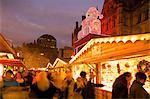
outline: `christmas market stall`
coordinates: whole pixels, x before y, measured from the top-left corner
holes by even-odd
[[[66,72],[68,68],[68,63],[67,63],[64,61],[58,58],[54,61],[53,65],[49,64],[51,65],[47,66],[48,67],[48,71],[51,75],[52,78],[55,83],[55,85],[59,88],[61,88],[62,83],[62,79],[63,81],[66,76]]]
[[[51,68],[50,66],[48,69],[48,71],[54,74],[55,75],[59,75],[59,77],[63,79],[66,75],[66,72],[68,68],[68,63],[67,63],[64,61],[58,58],[54,61],[54,62]]]
[[[22,62],[19,58],[18,56],[17,58],[17,53],[16,53],[8,42],[1,34],[0,32],[0,83],[2,83],[3,78],[1,77],[5,76],[5,72],[8,70],[12,70],[14,74],[18,71],[24,71],[22,70],[26,69]],[[13,97],[15,99],[28,98],[28,94],[27,91],[23,90],[27,88],[25,87],[2,87],[1,85],[0,92],[0,97],[3,99],[8,99]]]
[[[25,67],[21,61],[20,59],[15,59],[16,55],[17,56],[15,52],[6,39],[0,34],[0,63],[2,67],[4,72],[8,70],[8,69],[15,70],[23,70]]]
[[[69,62],[69,63],[72,67],[74,77],[76,78],[79,74],[80,71],[83,70],[89,73],[92,71],[90,70],[94,71],[95,75],[95,83],[100,83],[105,85],[104,87],[100,88],[96,88],[96,92],[97,96],[106,99],[110,99],[111,97],[112,85],[114,81],[117,77],[123,73],[128,71],[131,72],[133,77],[134,77],[135,73],[139,71],[141,71],[145,72],[148,78],[144,87],[150,94],[150,87],[149,89],[150,83],[150,37],[150,33],[146,33],[148,34],[142,34],[123,36],[119,36],[102,38],[98,38],[92,39],[75,55]]]

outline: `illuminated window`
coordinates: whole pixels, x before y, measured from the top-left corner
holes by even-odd
[[[52,38],[51,41],[55,42],[54,38],[53,40]]]
[[[55,46],[51,45],[50,48],[55,48]]]

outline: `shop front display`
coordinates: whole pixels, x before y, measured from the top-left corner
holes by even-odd
[[[78,64],[78,65],[75,65],[72,67],[72,74],[73,74],[73,78],[76,80],[78,77],[80,77],[80,73],[81,73],[81,71],[85,71],[87,74],[86,77],[89,80],[92,77],[92,82],[96,83],[96,76],[95,77],[96,73],[95,73],[95,64]],[[93,76],[93,77],[92,76]]]
[[[1,35],[1,32],[0,35],[0,63],[3,67],[3,72],[7,71],[9,69],[13,71],[19,71],[17,70],[21,71],[19,70],[24,71],[22,70],[26,69],[21,60],[20,59],[16,59],[16,57],[18,58],[15,51],[13,49],[4,37],[4,36]]]
[[[135,73],[139,71],[145,72],[147,76],[147,80],[145,85],[144,88],[148,90],[148,89],[150,85],[150,80],[148,72],[150,72],[150,65],[149,60],[150,62],[150,56],[146,56],[142,57],[138,57],[127,59],[117,60],[104,62],[100,64],[102,64],[101,74],[102,76],[101,84],[102,83],[107,85],[107,88],[111,88],[113,83],[116,78],[117,77],[121,74],[123,74],[125,72],[131,72],[132,74],[132,78],[133,76],[132,80],[136,79],[135,78]],[[146,62],[144,64],[143,60],[144,61]],[[110,66],[109,68],[106,66]],[[143,63],[141,64],[142,61]],[[139,66],[140,64],[140,68]]]
[[[11,70],[15,72],[16,71],[20,71],[21,72],[25,70],[26,68],[23,63],[20,59],[15,59],[13,54],[9,53],[0,52],[0,64],[3,65],[4,69],[4,72],[8,70]]]
[[[54,61],[53,65],[47,66],[48,72],[52,73],[53,75],[51,76],[58,76],[58,75],[60,76],[56,78],[58,78],[62,79],[61,80],[65,78],[66,74],[66,72],[68,69],[68,63],[67,63],[64,61],[58,58]]]
[[[127,71],[132,73],[133,79],[134,80],[135,79],[134,77],[136,72],[141,71],[145,72],[148,77],[148,78],[144,87],[149,93],[150,91],[150,87],[149,89],[150,83],[149,76],[150,78],[150,64],[149,66],[150,58],[150,34],[148,33],[146,34],[141,34],[124,36],[120,36],[103,38],[98,38],[90,40],[70,61],[70,65],[75,66],[77,66],[74,64],[81,64],[79,65],[88,64],[96,64],[95,71],[96,69],[96,77],[98,81],[95,82],[100,83],[106,85],[102,88],[97,88],[98,92],[97,90],[98,93],[103,93],[106,99],[109,99],[111,96],[112,85],[114,81],[118,76]]]

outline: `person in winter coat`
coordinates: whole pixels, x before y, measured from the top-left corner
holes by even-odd
[[[130,72],[126,72],[124,73],[117,78],[116,79],[114,83],[113,82],[112,91],[112,99],[117,99],[128,98],[128,91],[131,79],[132,79],[131,73]]]
[[[19,86],[19,85],[16,81],[12,76],[13,74],[14,76],[13,71],[9,70],[6,72],[6,73],[5,77],[3,79],[4,83],[4,87],[18,86]]]
[[[80,75],[81,76],[77,78],[76,81],[74,88],[75,92],[76,92],[82,95],[83,99],[86,99],[86,93],[87,95],[86,90],[87,85],[86,72],[85,71],[81,71]]]
[[[31,89],[30,98],[32,99],[36,99],[34,98],[39,99],[53,99],[54,94],[56,93],[56,89],[58,89],[48,80],[47,76],[47,73],[45,72],[41,72],[37,75],[36,80],[37,81],[33,81],[35,82],[31,85]]]
[[[95,92],[95,87],[103,87],[105,85],[101,84],[96,84],[91,82],[92,78],[91,80],[91,77],[87,83],[87,85],[85,89],[86,94],[85,99],[96,99],[96,93],[95,95],[96,90]]]
[[[22,76],[21,72],[17,72],[14,77],[15,77],[15,79],[19,85],[20,86],[24,86],[24,80]]]
[[[143,86],[145,83],[147,77],[146,77],[145,73],[141,72],[137,72],[135,76],[136,78],[136,80],[134,80],[130,88],[130,98],[133,99],[150,99],[150,95],[149,94],[143,87]]]
[[[63,81],[62,82],[62,88],[61,86],[62,93],[60,97],[60,99],[73,99],[74,95],[74,86],[75,82],[72,76],[71,71],[72,70],[69,70],[65,73],[67,74]]]

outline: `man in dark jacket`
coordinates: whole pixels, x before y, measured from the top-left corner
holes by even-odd
[[[137,72],[135,76],[136,76],[136,80],[134,80],[131,86],[130,91],[130,98],[137,99],[150,99],[150,96],[148,92],[142,87],[145,83],[147,77],[146,77],[145,73],[141,72]]]

